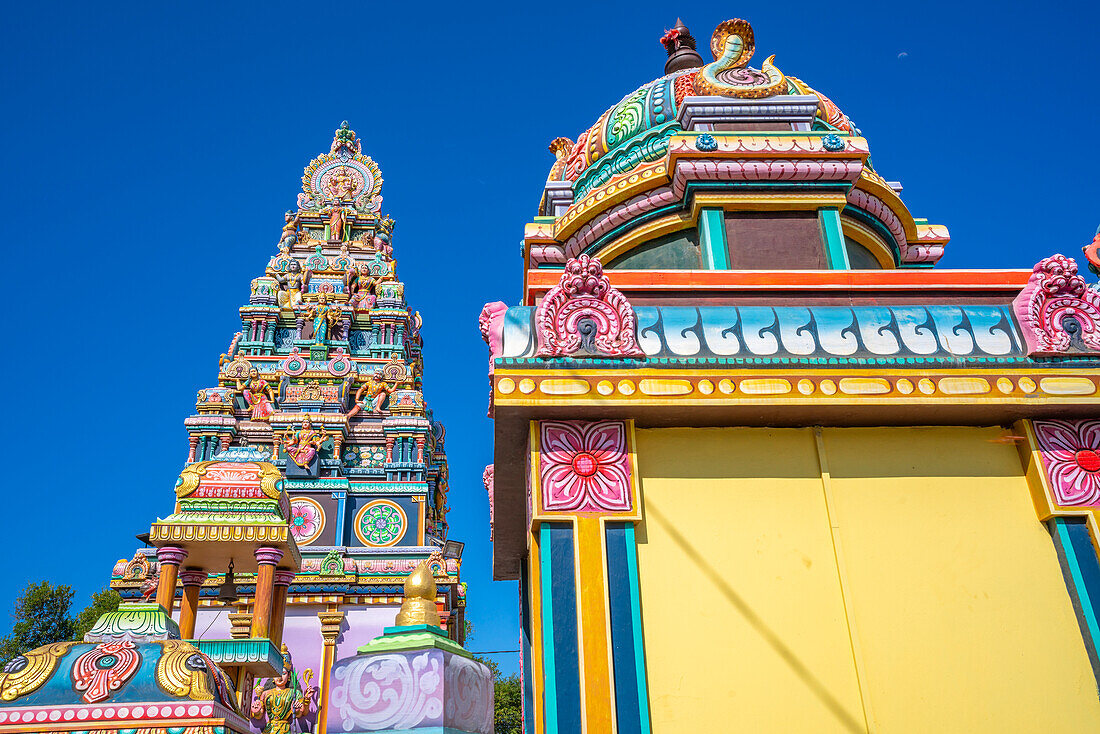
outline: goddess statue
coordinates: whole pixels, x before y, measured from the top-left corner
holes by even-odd
[[[368,264],[364,263],[358,269],[350,268],[345,272],[344,277],[345,292],[351,294],[348,303],[356,310],[368,310],[374,306],[376,298],[372,291],[375,284]]]
[[[284,644],[283,649],[284,666],[280,675],[272,679],[273,687],[262,690],[257,685],[257,692],[251,707],[251,717],[258,719],[266,716],[267,722],[262,730],[262,734],[290,734],[292,719],[305,715],[316,690],[311,683],[312,671],[307,669],[305,673],[306,687],[303,691],[299,691],[297,681],[290,687],[293,669],[289,653]]]
[[[347,216],[342,206],[333,206],[330,213],[328,222],[329,226],[329,233],[328,237],[329,241],[344,241],[345,237],[345,227]]]
[[[317,303],[310,305],[306,313],[307,317],[312,319],[313,325],[313,338],[315,344],[322,345],[327,343],[333,325],[339,321],[340,315],[340,308],[328,305],[328,293],[321,292]]]
[[[382,412],[382,406],[387,398],[397,386],[396,382],[389,384],[384,380],[382,368],[377,368],[369,380],[358,389],[355,398],[355,405],[346,416],[350,419],[365,409],[372,414],[376,414]],[[362,399],[365,392],[366,398]]]
[[[276,278],[279,285],[279,291],[277,297],[277,301],[280,308],[292,308],[303,303],[302,293],[308,284],[309,279],[308,274],[302,272],[301,264],[296,260],[292,260],[288,267],[288,272],[276,274]]]
[[[260,375],[256,368],[249,369],[248,380],[243,382],[238,378],[236,382],[236,389],[241,393],[250,410],[250,416],[252,421],[268,421],[273,413],[273,407],[276,403],[271,387]]]
[[[325,432],[314,428],[310,419],[307,414],[303,420],[302,427],[295,431],[292,426],[288,427],[282,438],[282,446],[289,457],[300,467],[308,470],[312,461],[317,454],[326,436]]]

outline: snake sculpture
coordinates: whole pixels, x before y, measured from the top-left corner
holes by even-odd
[[[746,66],[755,51],[753,32],[750,23],[741,19],[730,19],[719,24],[712,35],[711,48],[715,61],[703,67],[695,77],[694,86],[697,94],[730,96],[742,98],[761,98],[787,92],[787,82],[782,72],[773,65],[774,55],[765,60],[760,71]]]

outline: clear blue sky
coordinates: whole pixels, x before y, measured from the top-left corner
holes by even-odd
[[[196,389],[214,384],[218,357],[240,326],[237,311],[275,247],[284,211],[294,205],[302,167],[326,148],[339,121],[348,119],[385,175],[384,209],[396,219],[395,252],[409,303],[424,314],[427,399],[449,430],[451,536],[467,542],[464,566],[476,650],[516,648],[516,584],[492,581],[482,467],[492,459],[485,350],[476,321],[484,301],[519,299],[521,227],[534,213],[551,159],[545,145],[559,134],[574,138],[624,94],[661,74],[665,54],[657,40],[680,14],[705,50],[714,25],[728,17],[743,16],[755,26],[758,62],[775,52],[777,66],[829,95],[865,132],[878,171],[905,186],[903,197],[914,214],[951,228],[945,267],[1026,267],[1057,250],[1076,257],[1099,223],[1097,122],[1096,4],[935,3],[660,3],[638,0],[623,3],[500,3],[481,8],[463,3],[11,3],[5,10],[0,87],[9,346],[0,367],[8,395],[2,434],[7,456],[0,483],[8,529],[1,539],[5,572],[0,590],[0,634],[15,597],[29,579],[74,585],[80,605],[107,582],[114,560],[132,555],[136,534],[172,509],[172,488],[188,449],[182,421],[192,410]]]

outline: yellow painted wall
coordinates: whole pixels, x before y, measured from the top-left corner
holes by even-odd
[[[1015,448],[992,440],[1004,434],[997,428],[824,429],[820,441],[829,475],[823,478],[813,429],[639,429],[638,456],[646,518],[638,534],[639,571],[653,729],[656,734],[696,729],[771,732],[1100,732],[1100,700],[1050,537],[1036,519]]]

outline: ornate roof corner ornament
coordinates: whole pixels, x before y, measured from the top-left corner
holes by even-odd
[[[1083,253],[1087,261],[1089,270],[1100,277],[1100,229],[1099,227],[1091,243],[1082,248]]]
[[[490,373],[492,373],[494,360],[503,354],[503,330],[504,318],[508,308],[502,300],[484,304],[479,319],[479,325],[482,337],[488,346],[490,353]]]
[[[775,55],[767,57],[759,71],[747,66],[755,50],[754,36],[751,25],[743,19],[725,20],[717,26],[711,38],[711,49],[715,61],[703,67],[695,77],[694,84],[696,93],[703,95],[721,95],[742,98],[761,98],[787,92],[787,80],[781,71],[773,65]]]
[[[1027,284],[1013,302],[1013,309],[1020,323],[1027,347],[1028,355],[1069,355],[1100,352],[1100,290],[1088,287],[1078,272],[1077,263],[1071,258],[1057,254],[1037,262]]]
[[[645,358],[636,341],[636,319],[633,309],[621,292],[613,288],[599,261],[584,254],[566,262],[563,274],[558,285],[551,288],[537,308],[535,318],[538,343],[537,357],[592,357]]]

